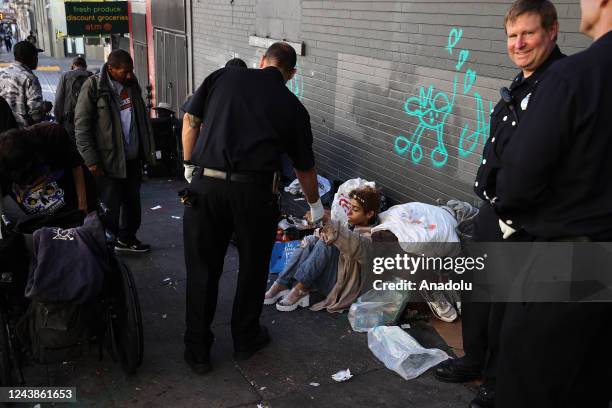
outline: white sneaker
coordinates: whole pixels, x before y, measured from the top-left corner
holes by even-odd
[[[452,322],[457,319],[458,315],[456,310],[450,302],[449,302],[441,291],[431,291],[421,290],[420,292],[425,301],[426,301],[435,317],[445,322]]]

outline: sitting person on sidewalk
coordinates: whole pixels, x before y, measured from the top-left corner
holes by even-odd
[[[64,129],[59,124],[43,123],[26,128],[10,130],[0,134],[0,184],[3,195],[10,195],[26,215],[42,214],[50,215],[65,211],[80,210],[85,214],[96,209],[97,197],[92,183],[86,184],[86,178],[89,174],[74,143]]]
[[[362,187],[351,191],[349,195],[351,206],[348,216],[349,226],[344,226],[338,221],[332,220],[312,235],[304,238],[301,250],[296,252],[265,295],[264,304],[275,304],[278,311],[293,311],[299,307],[309,307],[309,291],[316,290],[328,298],[314,305],[310,310],[319,310],[326,309],[330,312],[340,312],[349,307],[363,290],[365,283],[361,265],[367,261],[370,242],[370,230],[376,224],[380,201],[380,192],[372,187]]]

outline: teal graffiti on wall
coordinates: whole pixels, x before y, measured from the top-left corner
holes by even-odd
[[[432,84],[427,89],[419,86],[419,95],[407,99],[404,105],[405,114],[418,118],[418,125],[414,132],[408,137],[401,135],[396,137],[394,147],[397,155],[409,157],[412,162],[419,164],[423,159],[424,153],[421,144],[421,138],[425,132],[430,132],[435,135],[436,147],[432,149],[429,159],[433,167],[439,168],[447,164],[448,158],[448,153],[444,138],[444,130],[448,116],[454,108],[460,74],[463,73],[461,90],[463,95],[469,95],[477,78],[477,72],[469,68],[463,69],[469,57],[470,51],[463,49],[455,53],[457,45],[462,38],[462,29],[453,28],[449,33],[446,51],[452,56],[456,56],[457,62],[455,66],[456,72],[453,78],[452,90],[450,95],[443,91],[436,91]],[[476,126],[472,130],[467,122],[462,128],[458,145],[458,156],[467,157],[475,151],[480,141],[484,144],[488,135],[490,127],[489,116],[484,109],[484,103],[481,96],[475,91],[471,94],[474,99],[476,108]],[[493,103],[489,102],[489,111]]]
[[[296,72],[294,76],[291,80],[287,82],[286,86],[301,100],[303,97],[304,90],[303,87],[303,79],[300,73],[299,65],[296,65]]]

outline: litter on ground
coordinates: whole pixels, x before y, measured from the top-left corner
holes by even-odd
[[[345,369],[347,370],[342,370],[332,375],[332,378],[334,381],[341,382],[345,381],[349,379],[353,376],[350,371],[350,369]]]

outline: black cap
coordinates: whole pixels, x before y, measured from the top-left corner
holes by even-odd
[[[43,52],[44,50],[38,48],[29,41],[20,41],[13,46],[13,54],[16,60],[24,59],[28,59],[40,52]]]

